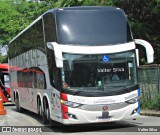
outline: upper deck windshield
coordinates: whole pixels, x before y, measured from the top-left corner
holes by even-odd
[[[93,9],[95,10],[60,10],[56,12],[57,28],[57,41],[59,44],[90,45],[108,45],[115,44],[126,43],[132,40],[132,38],[130,30],[128,26],[127,19],[127,18],[124,13],[120,10],[111,8],[103,8],[103,10]]]
[[[123,89],[134,85],[137,84],[136,68],[135,55],[135,51],[131,51],[129,52],[113,54],[105,55],[107,54],[89,55],[84,55],[68,54],[64,53],[63,55],[64,61],[64,67],[62,71],[62,75],[63,87],[66,89],[74,91],[79,91],[77,90],[88,92],[95,92],[99,91],[110,92],[121,90]]]

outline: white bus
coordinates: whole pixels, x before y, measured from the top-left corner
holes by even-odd
[[[132,119],[140,114],[140,103],[139,99],[140,95],[140,91],[137,79],[138,51],[136,48],[137,44],[144,46],[146,49],[146,54],[148,63],[153,63],[153,48],[148,42],[138,39],[133,39],[131,31],[128,24],[127,17],[121,9],[113,7],[71,7],[69,8],[65,8],[53,9],[46,12],[37,19],[21,32],[10,42],[8,55],[9,57],[9,68],[11,83],[11,92],[12,102],[14,102],[19,112],[26,109],[39,114],[42,118],[45,125],[52,122],[50,121],[56,121],[63,124],[102,123],[103,122],[118,121],[124,119]]]

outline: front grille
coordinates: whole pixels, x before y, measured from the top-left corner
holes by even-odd
[[[107,112],[108,111],[110,111],[120,109],[125,107],[129,105],[130,104],[128,104],[124,102],[123,103],[111,104],[96,105],[84,105],[78,108],[80,109],[88,111],[104,111],[103,108],[105,106],[109,107],[108,108]]]

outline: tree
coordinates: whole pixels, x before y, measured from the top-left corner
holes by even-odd
[[[4,45],[9,43],[8,42],[34,20],[43,13],[49,9],[57,7],[81,6],[112,6],[119,7],[123,9],[127,15],[129,20],[129,23],[133,32],[134,38],[140,38],[148,41],[153,45],[155,52],[155,63],[160,63],[160,54],[159,56],[160,46],[159,42],[160,40],[160,0],[45,0],[45,2],[25,2],[25,0],[11,0],[9,1],[0,1],[0,44]],[[141,52],[143,53],[143,48]]]
[[[159,45],[160,37],[160,0],[122,0],[116,1],[118,0],[113,0],[115,6],[122,8],[128,16],[129,20],[129,23],[132,29],[134,38],[140,38],[145,40],[151,43],[154,48],[155,54],[155,62],[153,63],[160,63],[160,57],[159,53],[160,49],[160,43]],[[142,48],[141,52],[143,53],[144,51]]]
[[[9,2],[1,2],[0,5],[0,17],[1,15],[0,20],[0,35],[1,39],[0,40],[0,44],[2,44],[2,45],[7,43],[15,33],[19,27],[17,27],[18,22],[19,24],[19,19],[17,18],[18,14],[18,12],[13,8]]]
[[[1,39],[0,40],[0,44],[5,45],[3,44],[8,44],[11,39],[15,36],[22,30],[26,27],[34,20],[44,12],[48,9],[48,4],[46,3],[41,3],[37,4],[36,2],[25,2],[21,0],[22,1],[18,0],[21,2],[16,3],[13,1],[4,1],[0,2],[0,35]]]

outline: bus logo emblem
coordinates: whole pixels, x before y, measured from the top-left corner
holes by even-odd
[[[108,106],[103,106],[103,110],[106,111],[108,110]]]

